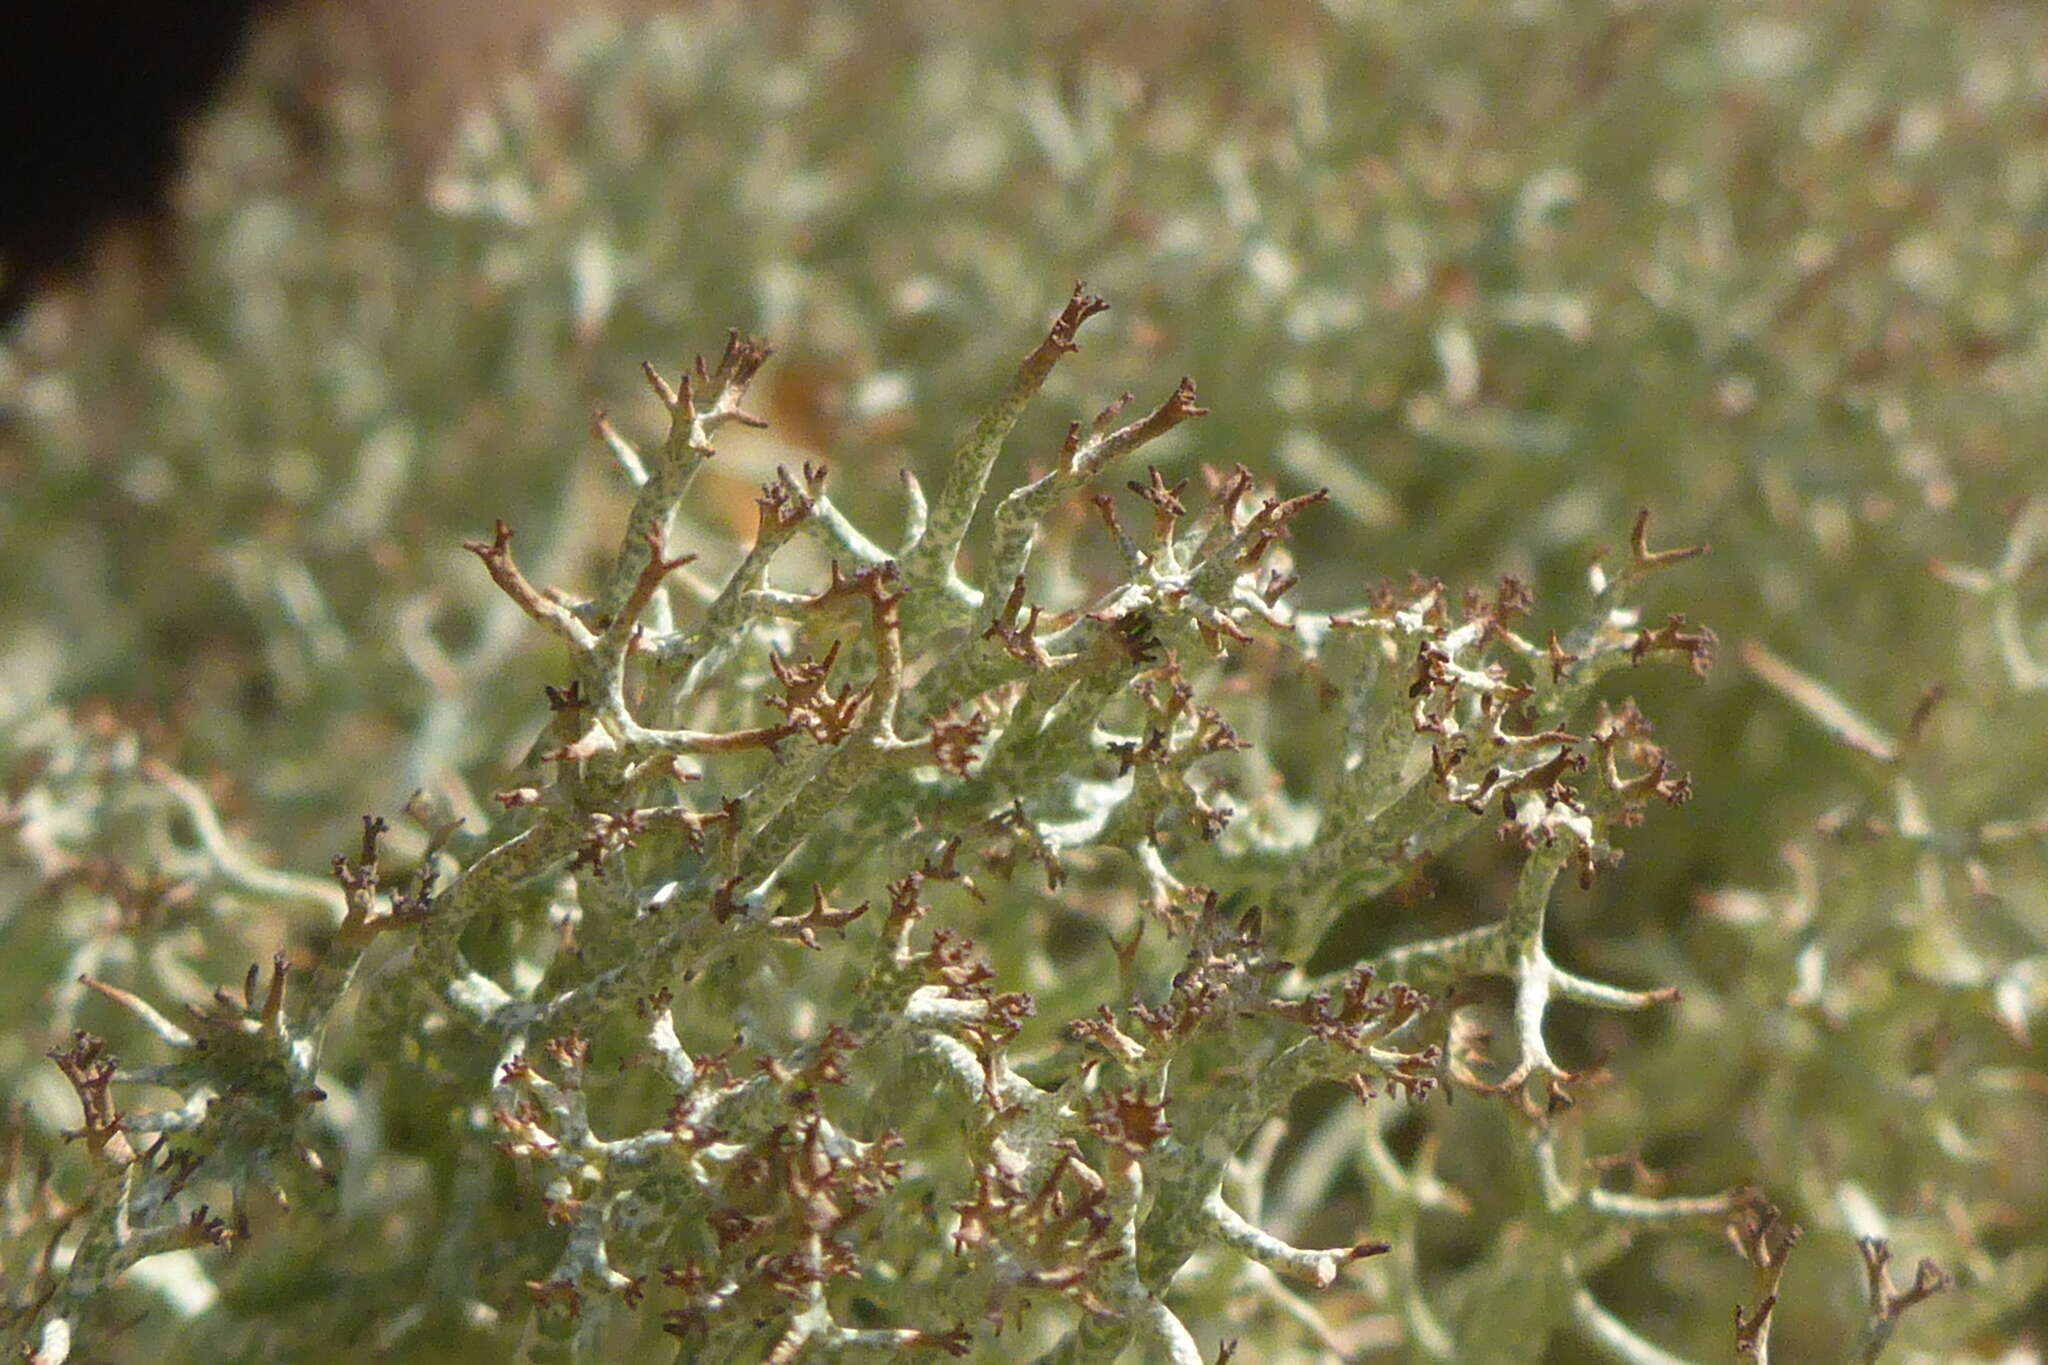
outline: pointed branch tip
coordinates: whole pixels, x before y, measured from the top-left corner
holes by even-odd
[[[1640,572],[1665,567],[1706,554],[1710,546],[1704,542],[1694,546],[1658,551],[1649,550],[1647,539],[1647,531],[1651,515],[1649,507],[1645,506],[1639,509],[1632,527],[1630,541],[1632,566]]]

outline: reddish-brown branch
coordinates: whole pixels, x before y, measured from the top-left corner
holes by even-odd
[[[669,573],[694,561],[698,556],[686,554],[673,558],[664,558],[666,536],[657,524],[649,528],[646,538],[649,554],[648,560],[641,570],[618,617],[607,627],[607,637],[627,638]]]
[[[517,567],[509,548],[513,532],[503,520],[495,522],[493,538],[489,543],[475,540],[465,541],[464,548],[477,555],[500,588],[531,617],[577,647],[587,649],[595,642],[595,636],[567,606],[534,586]]]
[[[1710,547],[1705,543],[1687,547],[1658,551],[1650,550],[1647,543],[1647,530],[1651,514],[1647,506],[1639,510],[1632,527],[1630,542],[1632,568],[1638,572],[1658,569],[1703,555]]]

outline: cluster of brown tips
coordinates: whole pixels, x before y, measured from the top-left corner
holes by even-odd
[[[81,1105],[82,1127],[64,1135],[69,1140],[82,1139],[93,1157],[123,1167],[135,1161],[137,1155],[125,1134],[122,1117],[112,1097],[112,1087],[119,1070],[116,1060],[106,1051],[104,1040],[83,1031],[75,1033],[68,1048],[52,1050],[48,1055],[72,1087]]]
[[[1735,1342],[1738,1358],[1753,1365],[1769,1365],[1773,1317],[1780,1300],[1780,1284],[1791,1253],[1801,1240],[1802,1228],[1785,1221],[1777,1208],[1756,1196],[1746,1199],[1727,1229],[1728,1240],[1755,1272],[1755,1306],[1746,1311],[1739,1305],[1735,1311]],[[1954,1280],[1931,1259],[1919,1260],[1910,1286],[1898,1290],[1890,1276],[1892,1253],[1887,1239],[1863,1236],[1858,1243],[1864,1264],[1867,1293],[1866,1327],[1850,1358],[1858,1363],[1878,1360],[1904,1313],[1953,1286]]]
[[[1400,1031],[1430,1008],[1429,997],[1401,983],[1375,990],[1375,971],[1363,964],[1347,974],[1338,991],[1318,990],[1299,1000],[1270,1000],[1265,1009],[1306,1029],[1311,1035],[1354,1053],[1362,1053]],[[1426,1098],[1436,1085],[1440,1051],[1434,1045],[1403,1055],[1384,1071],[1386,1084],[1411,1103]],[[1344,1078],[1361,1100],[1374,1098],[1376,1091],[1361,1072]]]
[[[1501,836],[1531,849],[1554,840],[1563,828],[1577,828],[1573,854],[1582,883],[1617,855],[1593,834],[1600,821],[1632,826],[1648,800],[1679,804],[1690,796],[1690,784],[1648,738],[1649,727],[1631,703],[1602,713],[1598,728],[1588,737],[1545,722],[1557,714],[1560,687],[1583,687],[1590,678],[1574,676],[1592,660],[1640,663],[1654,654],[1675,655],[1697,673],[1709,667],[1715,643],[1711,631],[1686,629],[1682,616],[1672,616],[1663,627],[1631,633],[1616,625],[1579,633],[1568,647],[1553,630],[1541,647],[1518,635],[1515,627],[1535,606],[1526,585],[1509,576],[1490,594],[1468,590],[1462,622],[1452,622],[1441,583],[1417,577],[1404,590],[1382,583],[1366,615],[1332,618],[1332,625],[1416,637],[1408,695],[1415,732],[1431,736],[1431,777],[1447,801],[1477,815],[1498,803]],[[1663,551],[1648,549],[1646,512],[1635,522],[1627,579],[1695,557],[1705,546]],[[1578,778],[1592,770],[1604,779],[1597,792],[1587,790]],[[1596,566],[1595,581],[1603,592],[1613,589]],[[1488,658],[1489,646],[1506,656]]]
[[[1025,605],[1026,586],[1024,576],[1019,574],[1015,579],[1004,605],[983,634],[983,638],[998,641],[1012,657],[1033,671],[1043,671],[1052,663],[1036,637],[1042,609],[1037,604]]]
[[[404,886],[387,891],[387,906],[380,912],[377,905],[381,885],[379,849],[382,836],[389,832],[389,824],[380,817],[364,815],[360,851],[353,861],[338,853],[333,860],[332,871],[343,892],[346,908],[344,918],[336,933],[339,943],[359,948],[389,930],[420,924],[430,915],[439,877],[437,854],[461,827],[461,820],[449,821],[434,831],[427,851]]]
[[[1140,772],[1138,799],[1154,823],[1147,837],[1156,837],[1157,816],[1170,808],[1184,812],[1198,837],[1211,842],[1223,832],[1235,812],[1196,789],[1190,775],[1193,765],[1206,758],[1242,751],[1249,746],[1216,708],[1197,702],[1176,655],[1169,652],[1165,660],[1135,680],[1132,690],[1146,714],[1142,739],[1110,741],[1106,752],[1116,760],[1118,777]]]
[[[1125,1256],[1116,1236],[1108,1188],[1102,1177],[1082,1160],[1078,1144],[1069,1139],[1058,1142],[1046,1171],[1033,1182],[1009,1162],[991,1160],[976,1167],[973,1197],[952,1206],[958,1219],[951,1239],[956,1253],[965,1254],[1008,1248],[1021,1266],[1007,1295],[991,1300],[986,1314],[999,1323],[1006,1313],[1022,1314],[1026,1295],[1035,1291],[1065,1295],[1094,1316],[1112,1317],[1114,1308],[1094,1287],[1107,1267]]]

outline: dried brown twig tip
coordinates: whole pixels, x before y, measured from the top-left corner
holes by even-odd
[[[482,558],[488,564],[495,559],[509,559],[509,545],[514,532],[502,518],[494,521],[493,538],[489,543],[476,540],[463,541],[463,547]]]
[[[673,412],[682,404],[682,397],[665,379],[651,362],[642,361],[642,372],[652,390],[665,409]],[[683,384],[686,391],[689,387],[688,375],[684,375]]]
[[[1082,348],[1074,339],[1084,320],[1108,310],[1109,305],[1076,283],[1071,298],[1053,321],[1053,328],[1024,360],[1017,373],[1026,393],[1034,393],[1064,355]]]
[[[967,1357],[972,1347],[973,1335],[963,1327],[957,1327],[941,1332],[935,1332],[911,1328],[902,1339],[902,1344],[911,1349],[936,1350],[954,1358]]]
[[[1630,540],[1631,568],[1638,573],[1661,568],[1703,555],[1711,547],[1706,543],[1682,548],[1658,551],[1649,550],[1647,539],[1647,530],[1651,514],[1647,506],[1639,509],[1632,527]]]
[[[1196,401],[1196,387],[1191,378],[1183,376],[1166,404],[1162,405],[1162,410],[1174,412],[1176,421],[1192,417],[1208,416],[1209,410],[1198,405]]]
[[[800,604],[807,609],[820,609],[836,602],[854,599],[866,599],[878,610],[885,610],[900,601],[901,591],[896,588],[900,575],[897,565],[892,561],[857,568],[850,576],[844,573],[838,560],[833,559],[828,566],[828,583],[823,589]]]
[[[1866,1236],[1858,1241],[1865,1264],[1869,1306],[1874,1334],[1881,1331],[1877,1345],[1901,1316],[1916,1305],[1952,1287],[1953,1279],[1932,1259],[1924,1258],[1917,1263],[1912,1284],[1903,1291],[1896,1289],[1890,1277],[1891,1250],[1887,1239]],[[1875,1351],[1860,1358],[1874,1361]]]
[[[708,378],[712,388],[730,391],[743,391],[775,351],[772,344],[743,334],[737,329],[729,329],[725,348],[716,369]],[[739,413],[735,408],[734,417],[746,424],[765,427],[767,422]],[[695,360],[696,373],[702,381],[705,377],[702,357]]]
[[[1251,489],[1254,481],[1251,471],[1240,462],[1227,472],[1219,471],[1211,466],[1203,466],[1203,473],[1210,499],[1212,512],[1221,520],[1227,522],[1234,518],[1238,503]]]
[[[728,418],[750,427],[765,428],[768,422],[739,408],[738,404],[758,370],[774,352],[774,346],[731,329],[716,369],[708,369],[701,354],[693,359],[691,369],[681,375],[678,384],[672,387],[650,362],[643,362],[642,370],[650,387],[680,430],[699,417]]]
[[[1486,640],[1500,639],[1523,617],[1533,609],[1534,598],[1524,581],[1513,575],[1503,575],[1490,598],[1477,587],[1466,589],[1464,605],[1466,621],[1480,623]]]
[[[1139,609],[1114,617],[1090,616],[1110,627],[1113,637],[1131,662],[1143,666],[1151,666],[1164,646],[1156,633],[1154,619],[1149,612]],[[1227,618],[1218,617],[1219,628],[1233,632],[1233,638],[1248,640]],[[1205,637],[1211,626],[1211,622],[1203,622]]]
[[[1034,669],[1043,669],[1050,666],[1051,660],[1035,637],[1041,611],[1040,607],[1034,604],[1030,606],[1022,622],[1018,622],[1019,613],[1023,610],[1026,587],[1023,575],[1019,574],[1015,579],[1010,593],[1001,612],[984,632],[982,638],[999,641],[1012,658]]]
[[[637,577],[629,595],[614,624],[629,631],[651,602],[669,573],[697,560],[696,554],[686,554],[671,558],[664,558],[666,544],[663,530],[657,525],[649,528],[645,538],[649,556]]]
[[[533,585],[518,568],[509,549],[514,531],[500,518],[494,523],[493,538],[489,543],[476,540],[464,541],[463,547],[478,557],[499,587],[532,618],[574,644],[586,648],[595,640],[590,631],[565,604]]]
[[[756,537],[763,540],[785,536],[812,516],[815,510],[815,500],[823,491],[828,468],[825,464],[814,465],[806,461],[803,467],[801,483],[784,467],[777,466],[775,481],[763,485],[755,503],[760,512]]]
[[[1269,570],[1257,590],[1260,598],[1269,607],[1276,607],[1283,596],[1301,582],[1300,575],[1292,573],[1284,573],[1278,570]]]
[[[266,1028],[275,1030],[283,1016],[286,982],[290,972],[290,964],[284,953],[280,952],[273,956],[270,982],[262,1003],[259,1017]],[[246,1005],[253,1008],[254,987],[259,975],[256,964],[252,963],[247,976],[244,992]]]
[[[437,880],[434,858],[463,822],[456,820],[433,832],[421,863],[410,877],[410,890],[391,892],[387,911],[377,914],[377,896],[380,890],[379,841],[389,828],[383,818],[365,815],[359,856],[353,863],[344,855],[335,855],[331,869],[344,894],[345,913],[334,942],[343,947],[358,948],[390,929],[422,923],[431,912],[434,887]],[[530,802],[517,795],[506,801],[507,792],[497,797],[509,807],[538,802],[537,791]],[[282,991],[282,977],[274,978],[273,989]]]
[[[803,914],[774,917],[767,921],[766,928],[771,935],[798,943],[812,950],[818,950],[817,931],[823,929],[841,930],[868,912],[871,903],[864,901],[852,907],[835,907],[830,904],[822,886],[813,885],[812,905]]]
[[[378,840],[389,827],[381,818],[365,814],[363,818],[363,836],[358,858],[352,862],[344,854],[336,854],[332,861],[332,871],[344,894],[346,909],[343,932],[360,927],[373,911],[379,882],[378,859]]]
[[[1187,488],[1188,480],[1184,478],[1171,485],[1167,484],[1157,465],[1148,467],[1148,481],[1129,480],[1126,486],[1153,508],[1153,530],[1155,541],[1163,543],[1171,537],[1178,520],[1186,515],[1186,509],[1179,495]],[[1105,516],[1112,516],[1105,502]]]
[[[239,1239],[223,1220],[211,1216],[208,1205],[200,1205],[191,1213],[183,1226],[181,1240],[186,1247],[197,1248],[229,1245]]]
[[[1096,508],[1105,526],[1120,545],[1128,543],[1128,537],[1122,526],[1115,507],[1114,499],[1107,493],[1097,493],[1090,496],[1090,501]]]
[[[1165,1104],[1147,1099],[1139,1089],[1133,1088],[1110,1093],[1089,1110],[1084,1119],[1089,1131],[1112,1147],[1134,1156],[1149,1151],[1170,1135],[1172,1126],[1165,1114]]]
[[[785,694],[765,699],[765,704],[787,716],[787,733],[805,731],[821,743],[832,744],[842,741],[852,729],[874,689],[872,683],[863,686],[845,685],[835,697],[827,685],[840,650],[836,640],[823,659],[808,659],[786,664],[778,654],[770,653],[770,668]]]
[[[1103,298],[1086,292],[1084,285],[1077,283],[1070,298],[1053,323],[1046,337],[1027,357],[1020,368],[1018,379],[1024,393],[1036,392],[1063,355],[1078,351],[1077,332],[1081,325],[1090,318],[1107,310],[1109,305]]]
[[[1778,1289],[1789,1255],[1803,1233],[1799,1226],[1784,1221],[1776,1207],[1759,1197],[1746,1202],[1726,1230],[1731,1244],[1755,1269],[1756,1307],[1746,1315],[1739,1304],[1735,1311],[1735,1335],[1738,1358],[1759,1365],[1767,1365],[1772,1316],[1779,1300]]]
[[[114,1058],[106,1052],[104,1040],[82,1030],[74,1033],[70,1048],[47,1052],[74,1090],[81,1104],[82,1127],[66,1134],[67,1138],[83,1137],[90,1154],[118,1166],[127,1166],[137,1159],[124,1131],[124,1122],[111,1097],[111,1086],[118,1069]]]
[[[711,411],[743,426],[765,429],[769,422],[739,407],[739,401],[774,351],[774,346],[742,333],[735,327],[725,335],[725,352],[719,356],[719,365],[707,375],[704,357],[695,356],[696,385],[711,400]],[[683,399],[690,397],[690,383],[684,380]]]
[[[1671,614],[1661,628],[1641,631],[1630,648],[1631,661],[1639,663],[1651,652],[1667,652],[1684,656],[1690,669],[1695,675],[1704,677],[1710,669],[1718,641],[1713,632],[1705,627],[1692,631],[1685,630],[1686,620],[1684,614]]]
[[[1097,413],[1089,427],[1091,437],[1100,438],[1111,430],[1115,421],[1134,398],[1134,394],[1127,390]],[[1071,444],[1078,444],[1080,423],[1071,423],[1067,441],[1071,443],[1067,453],[1072,453]]]
[[[1240,557],[1240,567],[1254,567],[1274,543],[1286,537],[1288,524],[1303,511],[1328,499],[1328,489],[1320,489],[1288,499],[1268,498],[1244,528],[1251,541]]]
[[[953,711],[949,710],[931,719],[928,743],[935,763],[941,770],[965,778],[977,756],[977,747],[987,736],[990,727],[987,718],[977,713],[964,721],[954,719]]]
[[[380,817],[366,814],[362,817],[363,831],[357,865],[358,869],[366,870],[370,880],[374,884],[378,859],[379,840],[389,829],[388,823]]]
[[[1109,305],[1102,297],[1087,293],[1083,283],[1077,282],[1070,298],[1054,322],[1043,348],[1049,348],[1056,354],[1071,353],[1079,350],[1076,335],[1081,324],[1090,318],[1108,309]]]
[[[1561,646],[1556,632],[1552,630],[1548,635],[1547,654],[1553,684],[1559,682],[1572,665],[1578,661],[1581,656],[1566,650]]]
[[[784,697],[768,699],[767,704],[788,714],[807,705],[822,696],[839,654],[841,644],[835,640],[822,659],[808,658],[792,663],[786,662],[777,651],[769,654],[769,668],[784,692]]]
[[[1183,377],[1172,394],[1150,413],[1127,430],[1129,435],[1119,443],[1122,449],[1134,449],[1153,440],[1189,419],[1208,415],[1209,410],[1196,403],[1196,387],[1191,378]],[[1120,401],[1103,415],[1107,418],[1122,408]]]

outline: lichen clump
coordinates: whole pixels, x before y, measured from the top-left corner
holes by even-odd
[[[308,910],[306,942],[179,1024],[138,993],[80,972],[155,1034],[165,1060],[123,1069],[85,1032],[55,1056],[83,1111],[86,1193],[23,1216],[59,1224],[55,1247],[11,1281],[11,1334],[34,1359],[60,1361],[114,1277],[163,1252],[244,1243],[282,1195],[347,1224],[378,1203],[366,1164],[395,1140],[375,1112],[424,1087],[463,1172],[437,1209],[436,1304],[471,1302],[465,1328],[541,1359],[605,1359],[671,1337],[680,1360],[785,1362],[866,1353],[1109,1362],[1127,1348],[1188,1365],[1230,1352],[1228,1322],[1259,1310],[1292,1312],[1329,1343],[1337,1331],[1286,1284],[1365,1297],[1419,1359],[1505,1359],[1562,1330],[1634,1361],[1670,1358],[1601,1305],[1587,1277],[1641,1234],[1731,1224],[1769,1284],[1738,1329],[1756,1354],[1790,1237],[1753,1191],[1688,1196],[1608,1189],[1559,1125],[1582,1087],[1629,1080],[1557,1061],[1545,1025],[1553,1003],[1644,1012],[1677,993],[1594,981],[1551,960],[1544,923],[1562,872],[1587,884],[1618,857],[1617,834],[1690,793],[1634,705],[1605,696],[1607,679],[1659,661],[1705,673],[1715,637],[1676,614],[1645,624],[1631,598],[1648,577],[1700,551],[1652,548],[1644,512],[1622,553],[1593,566],[1581,619],[1534,631],[1532,594],[1514,578],[1458,597],[1430,578],[1379,584],[1339,611],[1299,608],[1288,534],[1324,495],[1263,488],[1244,466],[1132,476],[1139,454],[1205,413],[1189,380],[1128,421],[1129,395],[1070,428],[1045,471],[995,500],[986,493],[1006,435],[1104,302],[1080,289],[954,451],[934,499],[909,477],[901,548],[886,550],[835,508],[825,467],[778,471],[722,584],[694,576],[677,517],[727,427],[760,425],[744,402],[770,348],[740,335],[673,382],[649,368],[669,429],[647,452],[599,424],[633,491],[620,544],[588,594],[532,581],[505,523],[467,549],[560,653],[539,733],[479,828],[416,798],[408,834],[372,817],[327,886],[265,870],[231,844],[199,787],[149,761],[29,771],[10,808],[49,876],[102,876],[144,924],[162,912],[106,864],[71,855],[39,792],[53,782],[139,783],[195,882]],[[1432,1172],[1434,1144],[1397,1138],[1430,1095],[1465,1091],[1498,1109],[1532,1194],[1516,1257],[1535,1292],[1457,1319],[1417,1279],[1420,1218],[1460,1201]],[[1491,830],[1520,863],[1507,898],[1450,936],[1399,943],[1355,964],[1318,957],[1333,927],[1463,838]],[[1269,1216],[1264,1191],[1286,1119],[1305,1105],[1363,1154],[1370,1210],[1330,1248],[1292,1244],[1323,1184],[1309,1178]],[[1287,687],[1311,694],[1317,765],[1284,767],[1246,729],[1247,701]],[[1872,1291],[1876,1324],[1940,1287],[1931,1266],[1908,1292]],[[1098,484],[1123,478],[1128,498],[1094,491],[1092,531],[1062,521]],[[1053,984],[1092,1003],[1048,1019],[1035,998]],[[340,1032],[355,1034],[345,1086],[326,1062]],[[175,1091],[171,1105],[124,1101],[129,1081]],[[418,1327],[424,1308],[384,1316],[387,1343]],[[1108,544],[1085,584],[1083,534]],[[1048,574],[1037,552],[1050,541],[1073,561]]]

